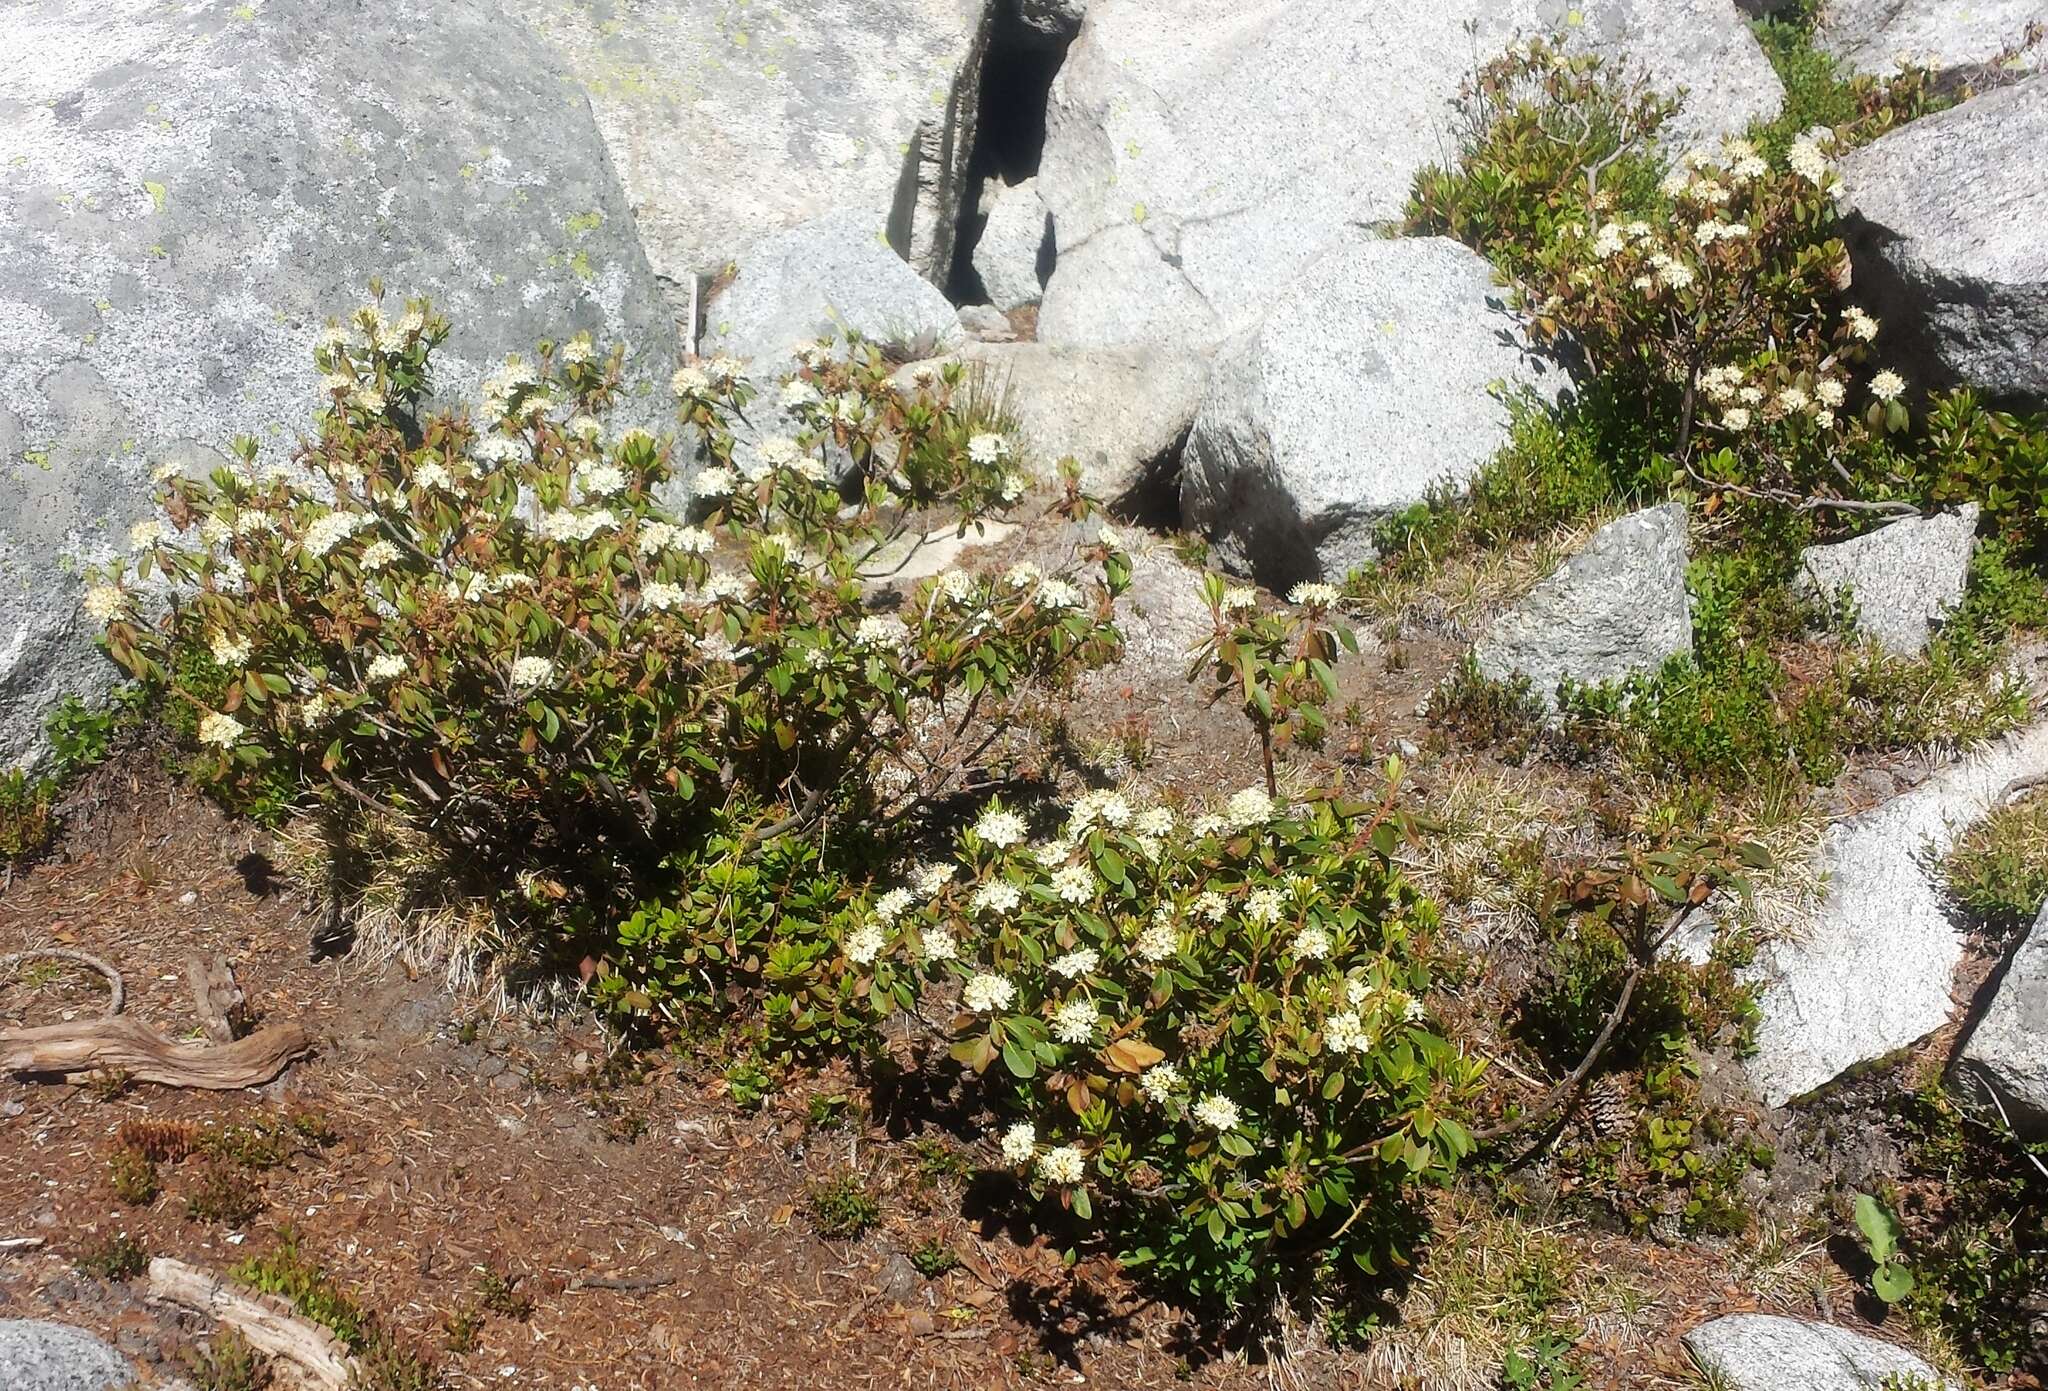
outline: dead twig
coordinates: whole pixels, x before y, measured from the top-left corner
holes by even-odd
[[[0,972],[7,972],[23,962],[44,959],[66,960],[89,967],[107,980],[110,988],[110,999],[105,1013],[108,1018],[118,1015],[125,1005],[125,985],[122,976],[111,964],[92,954],[68,948],[48,947],[37,948],[0,955]]]

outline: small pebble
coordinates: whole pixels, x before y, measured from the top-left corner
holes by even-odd
[[[185,905],[190,905],[196,903],[198,896],[196,890],[188,890],[179,896],[178,903]]]

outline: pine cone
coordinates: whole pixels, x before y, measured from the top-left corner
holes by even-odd
[[[1608,1139],[1629,1134],[1634,1130],[1637,1109],[1628,1076],[1620,1073],[1608,1073],[1592,1082],[1582,1095],[1579,1110],[1583,1123],[1599,1138]]]
[[[187,1121],[136,1119],[122,1122],[117,1132],[118,1146],[136,1151],[156,1163],[175,1163],[190,1155],[197,1145],[201,1130],[197,1124]]]

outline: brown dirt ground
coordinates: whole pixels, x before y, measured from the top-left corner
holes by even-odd
[[[391,963],[311,959],[316,899],[274,876],[260,831],[230,822],[142,754],[101,769],[71,801],[64,853],[0,888],[0,953],[53,943],[101,954],[126,975],[130,1011],[176,1035],[193,1027],[182,967],[193,949],[227,955],[263,1020],[300,1022],[318,1041],[315,1054],[257,1093],[208,1094],[140,1086],[124,1091],[0,1080],[0,1237],[41,1236],[42,1249],[0,1255],[0,1317],[55,1317],[104,1333],[165,1377],[208,1328],[143,1301],[140,1283],[82,1276],[72,1260],[116,1232],[214,1271],[270,1246],[285,1226],[391,1327],[439,1358],[447,1387],[632,1389],[744,1386],[942,1387],[1025,1386],[1367,1388],[1433,1384],[1394,1376],[1384,1356],[1333,1352],[1297,1328],[1280,1358],[1194,1343],[1191,1324],[1096,1265],[1069,1272],[952,1177],[921,1174],[916,1133],[855,1115],[835,1129],[810,1124],[810,1097],[859,1091],[847,1078],[816,1078],[756,1112],[733,1105],[717,1072],[674,1061],[637,1080],[608,1074],[602,1032],[588,1015],[501,1014]],[[1724,1245],[1645,1243],[1567,1223],[1551,1230],[1573,1259],[1634,1291],[1630,1317],[1598,1320],[1581,1346],[1599,1388],[1691,1385],[1679,1334],[1712,1315],[1762,1305]],[[142,1207],[125,1207],[109,1188],[106,1162],[121,1123],[139,1118],[223,1124],[302,1111],[324,1115],[340,1139],[245,1181],[259,1189],[261,1215],[238,1229],[188,1217],[184,1203],[204,1172],[196,1159],[165,1167],[162,1194]],[[1411,713],[1441,661],[1391,671],[1361,662],[1345,695],[1387,715],[1345,735],[1330,757],[1374,762],[1396,738],[1420,733]],[[883,1192],[880,1226],[853,1242],[822,1238],[808,1216],[811,1188],[850,1169]],[[0,982],[0,1027],[92,1013],[102,997],[90,975]],[[473,1351],[449,1353],[444,1320],[473,1300],[479,1267],[517,1276],[536,1302],[531,1318],[487,1317]],[[1254,774],[1243,739],[1218,722],[1175,741],[1203,749],[1207,774],[1233,764],[1233,788]],[[932,1241],[952,1247],[962,1265],[928,1281],[904,1257]],[[1850,1319],[1846,1277],[1823,1260],[1807,1266]],[[1812,1314],[1811,1283],[1785,1280],[1777,1308]],[[1442,1220],[1460,1222],[1473,1201],[1445,1197]]]

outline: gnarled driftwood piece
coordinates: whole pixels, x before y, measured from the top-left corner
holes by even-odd
[[[311,1050],[307,1033],[295,1024],[280,1024],[225,1045],[177,1043],[131,1015],[11,1030],[0,1031],[0,1072],[16,1075],[73,1076],[100,1071],[122,1073],[134,1080],[170,1086],[225,1090],[253,1087],[272,1081],[290,1062]]]
[[[308,1385],[327,1391],[342,1391],[350,1385],[356,1364],[346,1349],[330,1331],[295,1314],[281,1302],[222,1280],[198,1268],[172,1258],[157,1257],[149,1263],[149,1295],[153,1299],[201,1312],[220,1324],[233,1327],[259,1352],[289,1361],[301,1371]]]

